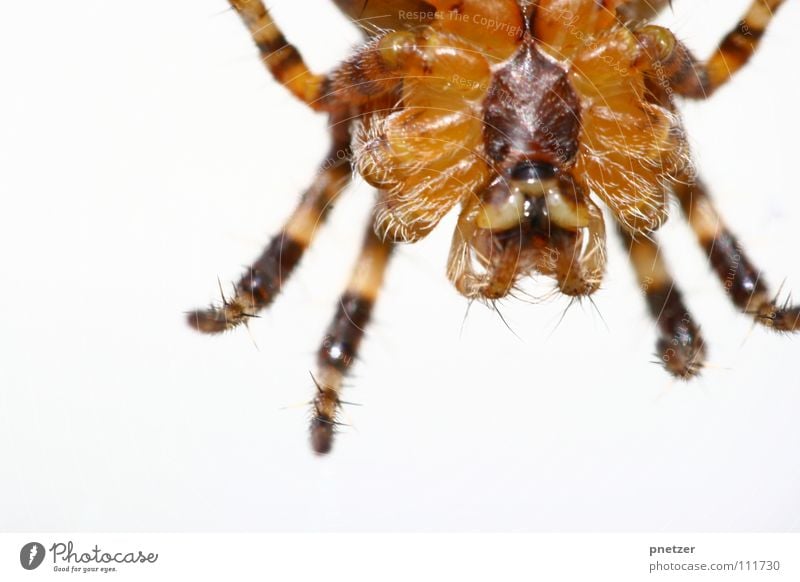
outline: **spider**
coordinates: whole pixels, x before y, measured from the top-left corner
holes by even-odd
[[[310,434],[312,449],[321,455],[330,452],[337,427],[343,381],[353,363],[395,245],[421,240],[455,207],[461,208],[447,264],[447,277],[466,299],[491,302],[513,294],[524,278],[538,274],[555,280],[556,291],[577,299],[589,297],[601,286],[606,260],[604,205],[625,245],[658,330],[657,351],[664,368],[676,378],[689,379],[702,372],[706,350],[698,324],[690,314],[660,252],[656,232],[667,217],[670,198],[674,196],[735,306],[769,328],[786,332],[800,330],[800,307],[777,303],[760,274],[721,219],[694,167],[676,103],[679,98],[707,99],[751,58],[782,0],[756,0],[707,61],[699,61],[670,30],[650,23],[670,0],[333,0],[340,10],[363,25],[365,42],[327,76],[311,72],[296,48],[287,42],[261,0],[228,0],[248,28],[266,66],[277,81],[313,110],[328,114],[332,145],[319,173],[284,226],[235,286],[235,294],[216,306],[192,312],[187,321],[199,331],[215,335],[245,323],[273,301],[311,243],[332,202],[356,172],[376,189],[376,202],[357,262],[318,352]]]

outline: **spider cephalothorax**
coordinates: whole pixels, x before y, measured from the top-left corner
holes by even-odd
[[[659,329],[658,353],[667,371],[687,379],[701,370],[706,352],[699,328],[687,310],[659,252],[654,233],[667,217],[670,196],[676,198],[737,307],[777,330],[794,331],[800,327],[798,307],[776,305],[759,274],[722,223],[693,169],[675,98],[705,98],[723,84],[751,57],[781,0],[754,0],[745,16],[706,63],[697,60],[669,30],[647,23],[669,0],[333,0],[342,11],[362,25],[367,39],[344,63],[328,75],[311,74],[297,50],[285,40],[260,0],[229,0],[249,28],[268,68],[292,93],[312,108],[330,114],[333,147],[319,174],[284,228],[237,284],[235,296],[218,307],[190,314],[192,326],[214,334],[239,325],[270,304],[308,247],[333,198],[346,186],[353,168],[377,190],[375,209],[358,263],[319,351],[311,435],[317,453],[331,450],[343,379],[352,364],[395,242],[411,243],[425,237],[452,209],[461,208],[446,272],[461,295],[491,301],[510,295],[523,278],[535,274],[552,278],[563,295],[587,297],[599,289],[605,268],[606,227],[600,205],[605,205],[624,241]]]

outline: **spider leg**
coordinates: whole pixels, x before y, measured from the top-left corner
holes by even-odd
[[[313,401],[313,416],[310,427],[311,444],[314,451],[319,454],[325,454],[331,451],[336,426],[338,409],[341,404],[340,395],[344,378],[354,362],[387,268],[393,245],[377,237],[371,220],[367,228],[361,251],[353,270],[348,284],[339,301],[339,305],[320,346],[317,359],[318,372],[314,377],[317,393]]]
[[[295,46],[289,43],[261,0],[229,0],[230,4],[240,16],[247,27],[260,53],[262,60],[276,80],[283,85],[295,96],[315,110],[325,110],[325,104],[323,98],[327,77],[312,73]]]
[[[800,306],[787,304],[778,305],[763,279],[760,270],[749,260],[737,239],[724,224],[701,181],[697,180],[691,182],[676,184],[675,193],[681,204],[683,211],[699,242],[707,252],[710,263],[734,304],[744,312],[753,315],[757,322],[776,330],[787,332],[800,331]]]
[[[673,33],[664,28],[655,26],[645,26],[635,33],[645,49],[646,58],[650,60],[650,75],[658,83],[666,81],[672,90],[685,97],[697,99],[705,99],[731,79],[750,59],[757,49],[763,36],[775,13],[786,0],[753,0],[745,15],[733,29],[724,37],[711,57],[704,63],[698,61],[683,43],[676,38]]]
[[[271,304],[313,240],[319,227],[325,220],[333,199],[349,184],[352,174],[350,160],[349,135],[348,122],[335,116],[331,116],[332,146],[313,183],[303,195],[300,202],[279,233],[273,237],[258,259],[250,266],[236,285],[234,297],[223,298],[223,305],[190,312],[187,319],[190,326],[204,333],[220,333],[244,323],[263,309]]]
[[[648,308],[658,327],[659,337],[657,343],[658,355],[665,369],[674,376],[684,379],[689,379],[699,374],[704,364],[706,355],[705,344],[698,326],[684,303],[681,291],[677,287],[669,271],[660,248],[655,240],[642,237],[634,237],[620,226],[619,230],[623,241],[629,247],[629,257],[647,302]]]

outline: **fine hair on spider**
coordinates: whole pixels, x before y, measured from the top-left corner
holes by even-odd
[[[346,188],[355,172],[375,189],[375,203],[358,258],[317,354],[310,434],[313,450],[323,455],[331,450],[342,404],[341,393],[367,327],[395,247],[424,239],[451,210],[459,212],[445,274],[463,297],[496,307],[501,299],[522,296],[533,303],[546,298],[528,297],[520,284],[535,275],[555,282],[553,293],[569,297],[569,305],[592,297],[602,284],[607,262],[606,231],[616,231],[625,247],[657,330],[657,359],[667,372],[679,380],[697,377],[706,363],[706,343],[660,250],[658,232],[674,205],[688,222],[733,305],[765,327],[785,333],[800,330],[800,308],[771,294],[763,276],[718,214],[702,178],[696,173],[678,105],[680,100],[707,100],[752,58],[782,0],[752,0],[746,12],[706,60],[699,59],[668,29],[651,23],[671,2],[662,0],[332,0],[362,30],[365,42],[329,74],[312,73],[297,48],[288,42],[261,0],[228,0],[249,31],[268,71],[296,98],[329,118],[331,149],[292,215],[220,305],[189,313],[188,323],[201,332],[219,333],[247,322],[272,303],[325,222],[331,202]]]

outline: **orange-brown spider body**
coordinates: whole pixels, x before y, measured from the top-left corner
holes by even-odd
[[[525,277],[536,274],[552,278],[561,294],[586,298],[600,287],[606,264],[606,224],[600,205],[606,205],[616,228],[630,248],[630,257],[659,330],[658,351],[667,371],[687,379],[701,370],[706,350],[698,326],[684,305],[655,241],[656,231],[667,217],[670,195],[677,198],[719,276],[731,278],[731,296],[737,306],[776,330],[797,331],[800,312],[796,307],[776,305],[756,269],[721,222],[693,168],[676,101],[678,97],[705,98],[722,85],[751,57],[781,0],[754,0],[745,16],[706,63],[697,60],[669,30],[648,23],[669,1],[665,0],[334,0],[343,12],[364,25],[368,39],[343,64],[326,76],[311,73],[297,50],[287,42],[260,0],[229,0],[246,23],[271,73],[310,108],[330,114],[333,146],[318,176],[283,229],[238,283],[236,295],[221,306],[190,314],[190,324],[212,334],[238,325],[269,305],[312,241],[332,199],[346,186],[353,168],[377,190],[375,209],[360,258],[318,354],[311,437],[314,449],[323,454],[331,449],[343,379],[351,367],[395,243],[412,243],[426,236],[450,210],[461,208],[446,270],[449,278],[464,297],[489,301],[510,295]]]

